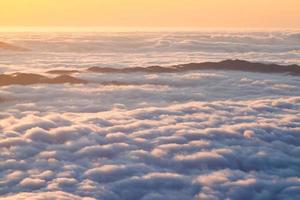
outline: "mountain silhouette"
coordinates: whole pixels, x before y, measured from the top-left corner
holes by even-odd
[[[30,50],[22,47],[19,47],[14,45],[3,42],[0,41],[0,50],[16,51],[28,51]]]
[[[154,73],[169,73],[182,72],[196,70],[227,70],[242,71],[249,72],[272,73],[288,73],[292,75],[300,75],[300,66],[296,65],[285,65],[271,64],[251,62],[243,60],[226,60],[219,62],[211,62],[193,63],[178,65],[174,65],[169,67],[155,66],[143,67],[123,68],[119,68],[97,67],[92,67],[87,70],[91,72],[102,73],[131,73],[135,72]]]

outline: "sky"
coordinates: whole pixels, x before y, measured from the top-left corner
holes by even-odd
[[[243,28],[300,28],[300,0],[204,0],[121,0],[0,0],[0,27],[35,26],[39,27],[58,26],[76,27],[79,26],[93,26],[124,27],[128,26],[141,27],[188,27],[205,28],[220,27]]]

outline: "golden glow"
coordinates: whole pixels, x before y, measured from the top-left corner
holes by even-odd
[[[226,27],[249,28],[300,28],[300,0],[0,0],[0,26],[74,26],[132,26],[155,27],[197,27],[201,28],[208,27]]]

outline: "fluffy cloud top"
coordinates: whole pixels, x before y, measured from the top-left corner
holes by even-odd
[[[98,84],[76,85],[52,85],[8,86],[0,88],[0,95],[10,100],[0,104],[0,199],[102,199],[108,200],[197,199],[201,200],[230,199],[300,199],[300,134],[300,92],[299,77],[280,75],[265,75],[254,73],[208,71],[171,74],[145,74],[117,75],[85,74],[86,78],[101,82],[107,79],[131,82],[135,84],[124,86],[110,86]]]

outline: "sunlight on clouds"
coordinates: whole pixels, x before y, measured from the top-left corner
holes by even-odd
[[[262,74],[256,73],[211,70],[173,74],[157,74],[150,76],[146,74],[124,74],[122,80],[136,81],[135,85],[128,86],[78,85],[68,85],[12,86],[2,87],[0,93],[5,92],[16,98],[1,105],[0,134],[0,195],[5,199],[42,199],[47,198],[63,200],[96,199],[110,200],[195,199],[203,200],[240,199],[298,199],[300,185],[299,178],[300,154],[299,126],[300,118],[299,77],[279,74]],[[148,81],[168,84],[168,89],[161,89],[159,85],[140,85]],[[286,90],[287,86],[295,86],[293,91]],[[118,77],[106,75],[112,80]],[[205,96],[199,95],[200,90]],[[282,84],[286,87],[277,87]]]

